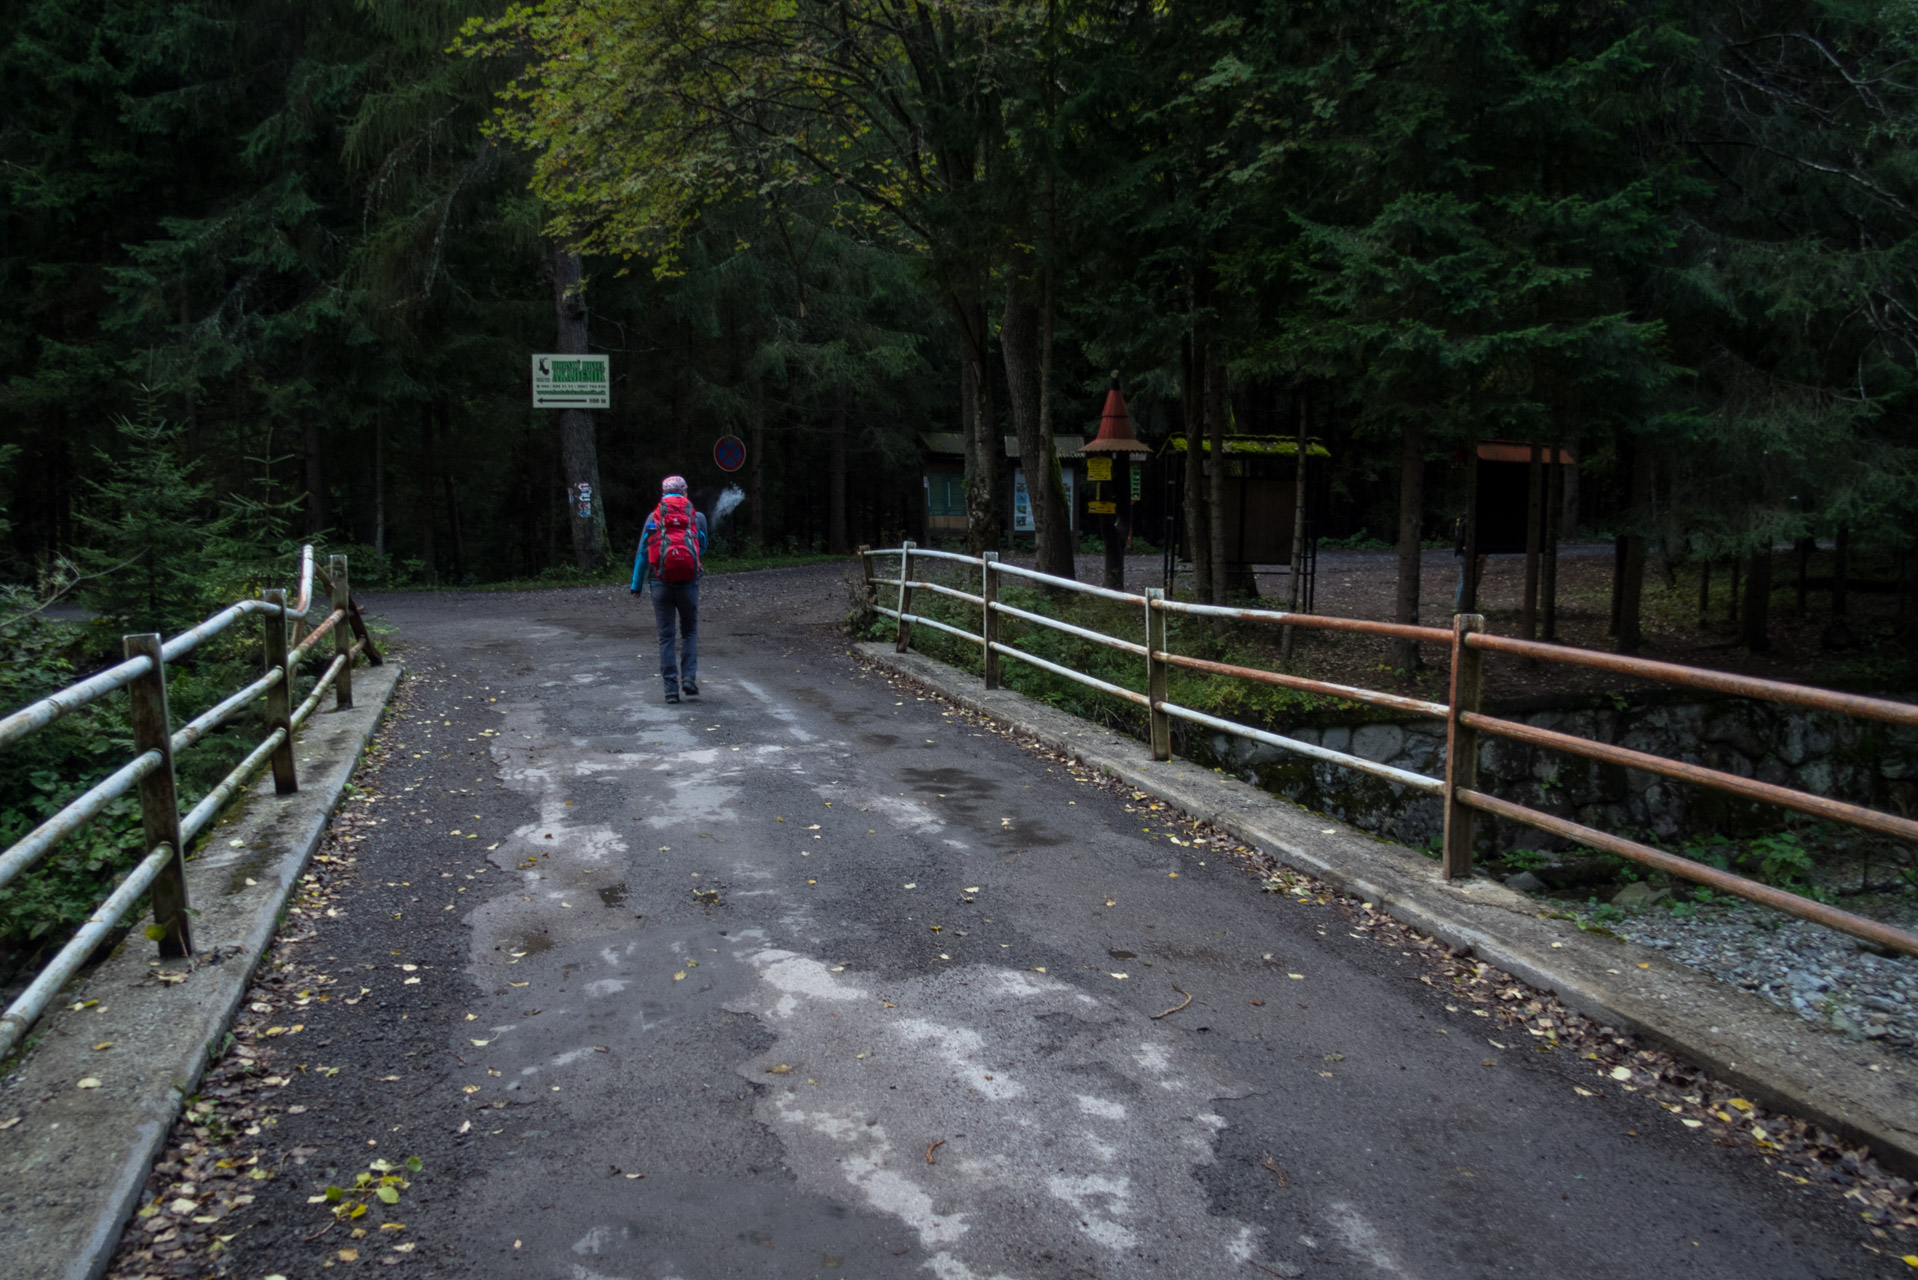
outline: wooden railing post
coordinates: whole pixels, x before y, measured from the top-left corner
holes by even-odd
[[[1447,747],[1442,875],[1447,880],[1467,878],[1472,872],[1475,811],[1459,801],[1458,791],[1477,789],[1478,755],[1478,732],[1460,722],[1462,714],[1479,712],[1482,686],[1482,653],[1466,643],[1467,635],[1484,630],[1484,617],[1476,614],[1455,615],[1451,662],[1451,685],[1447,721]]]
[[[286,737],[271,756],[276,793],[284,795],[298,791],[290,721],[293,671],[288,662],[287,625],[284,613],[286,592],[275,587],[264,592],[264,600],[277,607],[263,613],[265,666],[267,670],[279,669],[283,678],[268,689],[265,697],[265,730],[269,735],[276,728],[286,730]]]
[[[155,633],[123,637],[126,658],[150,657],[150,669],[130,683],[132,741],[137,754],[158,751],[162,763],[139,782],[143,834],[142,859],[164,844],[172,853],[151,887],[155,922],[159,929],[158,947],[163,958],[176,959],[191,956],[192,948],[179,813],[161,636]]]
[[[897,610],[899,616],[895,642],[896,652],[904,653],[909,650],[911,637],[911,624],[906,620],[911,611],[912,591],[908,585],[912,576],[912,552],[917,543],[908,540],[902,543],[900,570],[900,583]]]
[[[863,593],[862,600],[865,606],[869,608],[875,603],[874,573],[870,545],[862,544],[857,548],[862,574]]]
[[[994,572],[1000,555],[995,551],[985,551],[982,556],[982,602],[983,676],[985,690],[994,690],[1000,687],[999,653],[992,647],[998,642],[997,578]]]
[[[1168,698],[1167,665],[1159,655],[1166,651],[1167,618],[1163,608],[1154,607],[1163,603],[1165,593],[1162,588],[1145,588],[1146,612],[1145,643],[1147,651],[1147,695],[1149,702],[1149,721],[1151,756],[1154,761],[1170,760],[1170,718],[1161,706]]]
[[[332,608],[341,615],[334,627],[336,657],[344,656],[346,660],[335,681],[336,709],[350,709],[353,705],[352,672],[352,629],[350,623],[350,600],[347,556],[334,554],[329,561],[332,595]]]

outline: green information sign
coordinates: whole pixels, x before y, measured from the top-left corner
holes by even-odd
[[[546,353],[532,355],[532,403],[534,408],[610,408],[610,358],[606,355],[571,355]]]

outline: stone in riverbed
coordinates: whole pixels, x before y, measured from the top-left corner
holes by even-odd
[[[1830,982],[1820,975],[1804,970],[1793,970],[1787,973],[1787,981],[1794,988],[1802,992],[1817,993],[1830,989]]]
[[[1649,907],[1672,896],[1670,889],[1657,889],[1645,882],[1635,882],[1622,888],[1612,899],[1612,905],[1623,907]]]

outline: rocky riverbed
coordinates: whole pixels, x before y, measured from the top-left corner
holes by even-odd
[[[1918,959],[1884,954],[1847,935],[1748,904],[1691,904],[1688,914],[1680,914],[1661,903],[1642,907],[1623,907],[1624,918],[1597,919],[1597,913],[1585,913],[1592,921],[1638,943],[1661,950],[1671,958],[1796,1011],[1807,1020],[1849,1036],[1873,1040],[1908,1055],[1918,1056]],[[1903,902],[1873,915],[1908,929],[1918,926],[1918,904]]]

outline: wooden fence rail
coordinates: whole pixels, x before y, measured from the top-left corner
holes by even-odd
[[[998,688],[1001,657],[1008,657],[1147,708],[1152,758],[1169,759],[1171,718],[1375,776],[1442,800],[1446,809],[1440,875],[1451,880],[1471,875],[1478,814],[1497,815],[1918,957],[1918,935],[1724,870],[1480,792],[1477,767],[1481,734],[1495,736],[1649,772],[1918,843],[1918,821],[1791,788],[1481,714],[1482,655],[1494,652],[1559,664],[1586,666],[1698,689],[1790,704],[1906,727],[1918,727],[1918,705],[1486,633],[1480,615],[1459,615],[1447,629],[1274,610],[1239,608],[1171,600],[1157,589],[1138,596],[1002,563],[994,553],[974,557],[905,545],[892,549],[859,548],[867,584],[898,586],[898,608],[872,604],[877,613],[897,620],[896,647],[907,651],[914,625],[927,626],[984,647],[986,688]],[[1404,639],[1449,647],[1452,686],[1445,704],[1169,652],[1164,620],[1173,614]],[[1196,711],[1168,700],[1166,674],[1171,666],[1276,685],[1441,720],[1447,729],[1446,776],[1433,778]],[[1034,655],[1001,640],[1002,617],[1052,629],[1143,659],[1143,694]],[[1001,602],[1004,578],[1139,605],[1142,627],[1139,640],[1108,635]],[[912,612],[914,593],[925,589],[978,607],[982,623],[977,634]],[[912,576],[927,559],[960,563],[980,573],[978,594]],[[898,556],[899,577],[878,577],[875,561]]]
[[[154,938],[162,958],[182,958],[194,953],[184,863],[189,846],[261,765],[271,758],[278,793],[298,790],[292,737],[332,688],[339,709],[352,706],[352,663],[363,654],[374,665],[382,661],[350,596],[346,556],[332,556],[328,570],[317,570],[311,545],[302,549],[298,603],[287,605],[284,590],[267,590],[261,599],[240,601],[168,641],[155,633],[124,637],[125,662],[0,718],[0,750],[124,687],[129,693],[135,759],[111,774],[0,854],[0,889],[30,869],[119,798],[138,791],[144,855],[0,1017],[0,1060],[10,1055],[60,990],[145,895],[151,893]],[[167,666],[235,623],[257,613],[263,622],[265,674],[179,729],[173,730],[167,694]],[[180,812],[173,758],[263,699],[263,738],[241,762],[185,815]],[[291,706],[297,667],[329,631],[335,638],[333,657],[298,708]],[[330,592],[330,612],[316,620],[311,599],[316,575]],[[294,642],[288,631],[306,625],[306,634]]]

